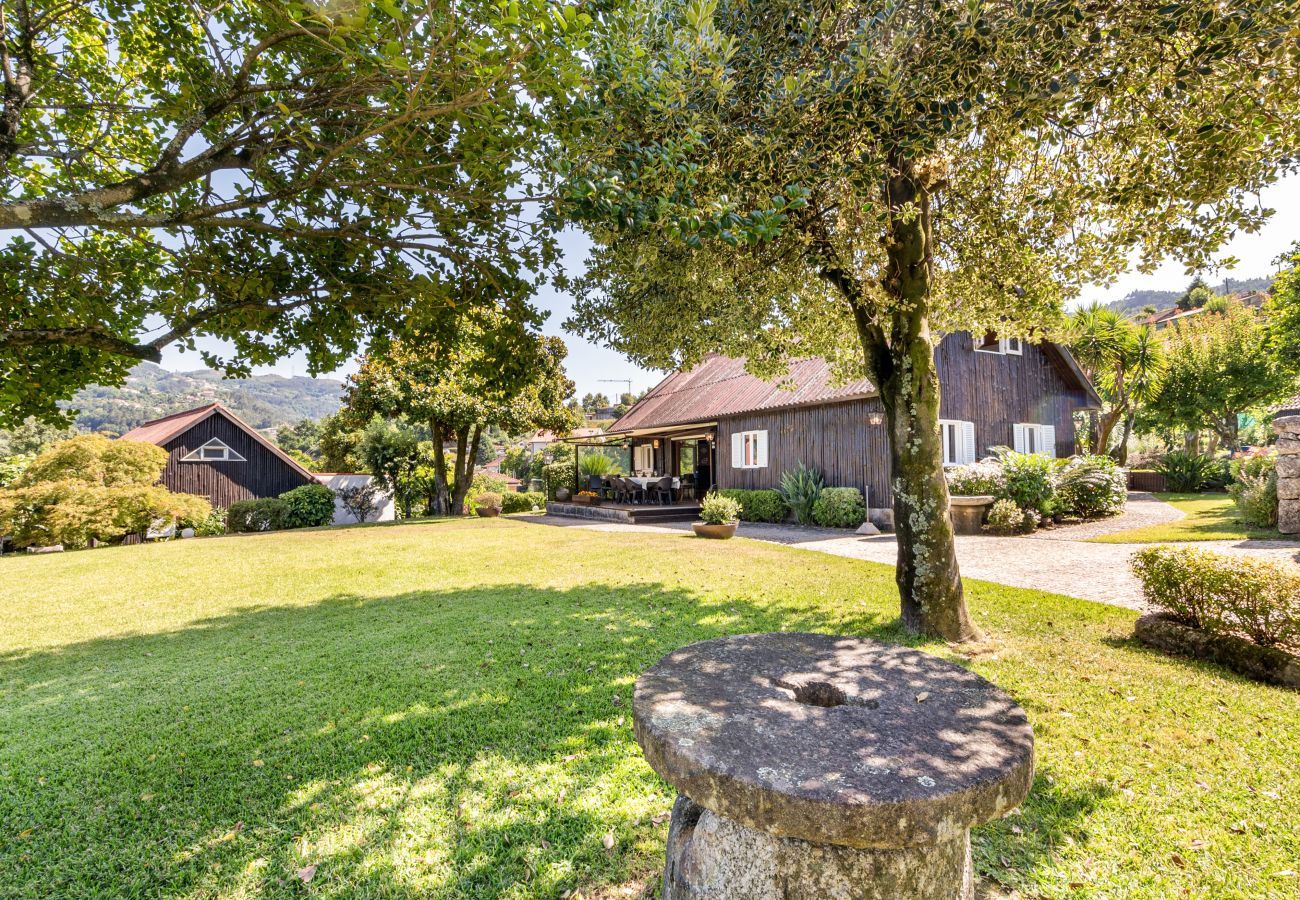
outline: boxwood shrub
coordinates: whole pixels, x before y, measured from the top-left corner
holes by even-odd
[[[544,510],[546,505],[546,495],[542,492],[507,492],[502,495],[502,514],[525,512],[531,512],[534,507]]]
[[[564,462],[557,462],[544,466],[542,476],[544,483],[547,499],[554,499],[556,490],[562,487],[566,487],[576,494],[578,488],[576,482],[572,460]]]
[[[827,487],[822,489],[813,505],[812,514],[813,520],[818,526],[840,528],[855,528],[863,523],[866,511],[863,496],[860,490],[855,487]]]
[[[737,501],[741,507],[740,520],[747,522],[763,522],[776,523],[785,520],[787,509],[778,491],[772,490],[725,489],[716,492],[721,495]]]
[[[289,513],[289,506],[285,501],[278,498],[262,498],[234,502],[227,511],[227,531],[231,533],[256,532],[279,530],[285,528]]]
[[[331,489],[321,484],[309,484],[292,489],[279,495],[279,499],[287,505],[285,527],[290,528],[325,526],[332,523],[335,508],[334,493]]]
[[[1133,571],[1141,582],[1145,600],[1171,613],[1186,624],[1208,631],[1242,636],[1261,646],[1300,649],[1300,573],[1290,566],[1266,560],[1228,556],[1197,549],[1160,546],[1139,551],[1132,559]]]

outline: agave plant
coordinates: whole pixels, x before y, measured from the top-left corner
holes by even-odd
[[[796,468],[783,473],[778,491],[786,505],[790,508],[799,524],[807,525],[813,523],[813,508],[824,486],[823,475],[817,470],[800,463]]]

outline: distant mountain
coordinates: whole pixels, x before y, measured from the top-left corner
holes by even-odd
[[[225,379],[216,371],[171,372],[151,363],[142,363],[133,368],[122,387],[91,386],[77,393],[69,406],[79,411],[76,422],[80,428],[119,435],[146,421],[215,401],[220,402],[255,428],[270,429],[306,418],[319,419],[337,412],[341,405],[343,382],[336,380],[294,376],[262,375],[247,379]]]
[[[1106,305],[1124,315],[1129,315],[1139,312],[1148,305],[1155,306],[1157,310],[1166,309],[1174,305],[1184,292],[1185,286],[1177,290],[1140,290],[1132,292],[1120,299]],[[1255,278],[1243,279],[1227,278],[1220,284],[1211,286],[1217,294],[1226,294],[1249,291],[1268,291],[1273,281],[1272,275]]]

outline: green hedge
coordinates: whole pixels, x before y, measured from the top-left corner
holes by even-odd
[[[1272,561],[1222,555],[1200,550],[1165,546],[1146,549],[1135,554],[1131,567],[1142,584],[1146,602],[1170,612],[1186,624],[1212,632],[1243,635],[1260,646],[1300,649],[1300,574],[1288,565]]]
[[[289,513],[289,505],[283,500],[276,498],[263,498],[250,500],[237,501],[230,506],[227,512],[227,530],[231,533],[273,531],[285,528]]]
[[[558,462],[544,466],[542,476],[547,498],[554,499],[556,490],[562,487],[568,487],[574,494],[578,491],[572,460],[564,462]]]
[[[525,512],[531,512],[535,505],[540,511],[545,509],[547,496],[542,492],[508,492],[503,495],[502,514]]]
[[[866,513],[864,499],[860,490],[855,487],[824,487],[813,504],[812,514],[813,520],[818,526],[840,528],[856,528],[864,522]]]
[[[787,512],[785,504],[778,492],[773,490],[724,489],[717,491],[720,495],[737,501],[741,506],[740,521],[753,522],[783,522]]]
[[[292,528],[325,526],[332,523],[335,509],[334,492],[323,484],[309,484],[292,489],[279,495],[279,499],[287,504],[285,527]]]

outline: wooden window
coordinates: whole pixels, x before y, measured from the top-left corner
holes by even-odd
[[[635,453],[634,470],[638,473],[644,472],[649,473],[653,471],[654,467],[654,447],[650,444],[638,444],[635,448]]]
[[[960,420],[940,420],[940,432],[943,449],[943,465],[962,465],[976,462],[974,423]]]
[[[1043,454],[1054,458],[1056,455],[1055,426],[1030,423],[1018,423],[1013,426],[1013,449],[1020,453],[1033,454]]]
[[[182,457],[180,461],[193,462],[214,462],[218,461],[233,462],[245,462],[246,458],[239,454],[219,439],[214,438]]]
[[[1019,338],[999,338],[995,332],[990,331],[985,333],[982,337],[974,337],[974,351],[1002,355],[1023,355],[1023,341]]]
[[[1000,341],[1001,353],[1009,355],[1023,355],[1023,341],[1019,338],[1005,338]]]
[[[732,434],[732,455],[731,464],[733,468],[765,468],[768,463],[768,433],[765,429],[754,431],[740,432]]]

